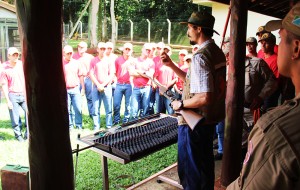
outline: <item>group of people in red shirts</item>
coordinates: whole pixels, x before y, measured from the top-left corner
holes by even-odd
[[[175,113],[170,106],[170,100],[166,98],[160,93],[159,88],[152,80],[164,87],[171,90],[180,98],[183,87],[183,82],[175,75],[173,71],[162,63],[160,57],[161,53],[165,52],[171,55],[172,51],[170,47],[161,42],[156,44],[152,43],[145,43],[142,48],[141,55],[137,57],[133,57],[133,45],[130,43],[126,43],[121,47],[122,55],[118,56],[113,53],[114,47],[111,42],[99,42],[97,46],[97,54],[94,58],[91,54],[86,53],[87,49],[87,44],[81,41],[78,45],[78,51],[74,53],[72,47],[68,45],[65,46],[63,52],[63,62],[66,84],[68,95],[68,104],[70,128],[76,127],[82,129],[82,111],[81,106],[82,102],[81,98],[84,93],[86,97],[89,114],[93,120],[94,130],[100,130],[100,109],[102,101],[104,103],[106,128],[110,128],[114,125],[126,122],[155,113],[166,113],[170,114]],[[179,61],[178,66],[183,70],[187,70],[189,62],[191,62],[192,56],[187,50],[183,49],[179,51]],[[120,111],[123,95],[125,99],[124,117],[122,119]]]
[[[114,49],[113,43],[109,42],[99,42],[97,48],[97,55],[94,56],[86,52],[88,47],[87,42],[81,41],[77,46],[76,53],[71,46],[67,45],[63,46],[63,56],[62,65],[65,78],[67,94],[67,100],[69,115],[69,129],[75,128],[83,129],[82,116],[82,96],[85,95],[89,114],[93,121],[95,131],[100,129],[100,111],[101,103],[103,102],[105,110],[106,129],[114,125],[151,114],[155,113],[163,113],[167,112],[172,115],[173,110],[170,106],[170,101],[159,93],[159,87],[152,83],[149,77],[168,89],[172,89],[176,93],[179,99],[182,92],[183,82],[175,76],[174,72],[162,64],[160,57],[161,53],[165,52],[171,55],[172,51],[170,47],[161,42],[157,43],[144,43],[140,57],[133,58],[133,45],[130,43],[126,43],[121,47],[122,55],[118,56],[113,53]],[[25,87],[23,64],[19,59],[20,53],[17,48],[12,47],[8,49],[8,60],[1,65],[1,70],[0,81],[9,110],[12,126],[17,140],[24,141],[27,137],[27,131],[22,135],[22,124],[19,111],[20,107],[26,112]],[[183,70],[187,70],[188,64],[191,60],[192,56],[184,49],[179,51],[179,67]],[[121,118],[120,111],[123,95],[125,99],[125,104],[124,117]]]

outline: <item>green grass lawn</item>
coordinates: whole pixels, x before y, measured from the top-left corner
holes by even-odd
[[[176,162],[177,156],[177,145],[173,145],[137,161],[123,165],[112,160],[108,159],[109,178],[110,188],[113,189],[121,189],[116,187],[118,187],[134,183],[136,183],[142,180]],[[0,169],[7,164],[11,164],[29,166],[28,155],[28,141],[24,142],[19,142],[15,140],[11,126],[6,103],[3,99],[0,105],[0,136],[3,138],[0,141]],[[90,150],[86,150],[79,153],[76,181],[76,190],[91,190],[102,189],[102,175],[100,155]],[[86,106],[83,107],[83,116],[84,130],[80,131],[75,129],[70,132],[70,137],[72,149],[75,149],[77,144],[77,134],[79,133],[83,136],[93,133],[92,121],[88,116],[88,112]],[[127,179],[118,179],[122,175],[127,175],[132,178]],[[124,101],[121,108],[121,113],[123,113],[124,107]],[[105,120],[105,116],[101,115],[103,123]],[[76,158],[73,154],[74,167]],[[101,113],[105,113],[102,105]],[[84,146],[80,146],[81,149]]]

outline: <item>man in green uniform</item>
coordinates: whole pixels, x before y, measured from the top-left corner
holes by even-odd
[[[248,151],[244,161],[243,167],[240,176],[231,184],[226,188],[230,190],[239,189],[282,189],[286,190],[291,189],[300,189],[300,124],[300,46],[300,3],[297,3],[286,16],[283,20],[271,21],[266,24],[266,29],[272,31],[280,29],[279,32],[281,39],[278,52],[278,69],[281,75],[291,78],[295,87],[296,97],[280,106],[266,113],[257,123],[254,127],[248,139]]]

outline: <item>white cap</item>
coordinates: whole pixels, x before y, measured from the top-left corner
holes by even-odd
[[[106,44],[103,42],[99,42],[97,46],[99,49],[102,48],[106,48]]]
[[[182,49],[179,51],[179,55],[184,54],[184,55],[188,55],[188,51],[186,49]]]
[[[188,59],[192,59],[192,54],[188,54],[184,57],[184,61],[187,61]]]
[[[149,43],[145,43],[143,47],[145,49],[152,50],[152,45]]]
[[[171,51],[171,47],[169,46],[164,46],[164,49],[169,49],[167,50]]]
[[[156,45],[157,48],[159,48],[163,49],[165,45],[163,42],[158,42]]]
[[[83,41],[82,41],[77,45],[83,48],[87,48],[87,43]]]
[[[123,50],[127,48],[130,48],[128,49],[133,50],[133,45],[130,43],[125,43],[123,46]]]
[[[114,47],[112,42],[106,42],[106,48],[112,48],[113,50]]]
[[[7,52],[8,55],[12,55],[16,53],[20,54],[20,53],[16,47],[10,47]]]
[[[64,53],[68,53],[72,52],[73,54],[73,48],[69,45],[64,46],[64,50],[63,48]]]

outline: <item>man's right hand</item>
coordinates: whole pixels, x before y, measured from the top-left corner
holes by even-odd
[[[162,61],[162,63],[166,66],[170,67],[174,65],[173,61],[171,59],[167,53],[163,52],[160,57]]]
[[[13,103],[12,105],[11,101],[7,101],[8,109],[11,109],[9,110],[13,109]]]
[[[100,84],[96,86],[98,87],[97,88],[99,92],[103,92],[104,90],[104,86]]]

